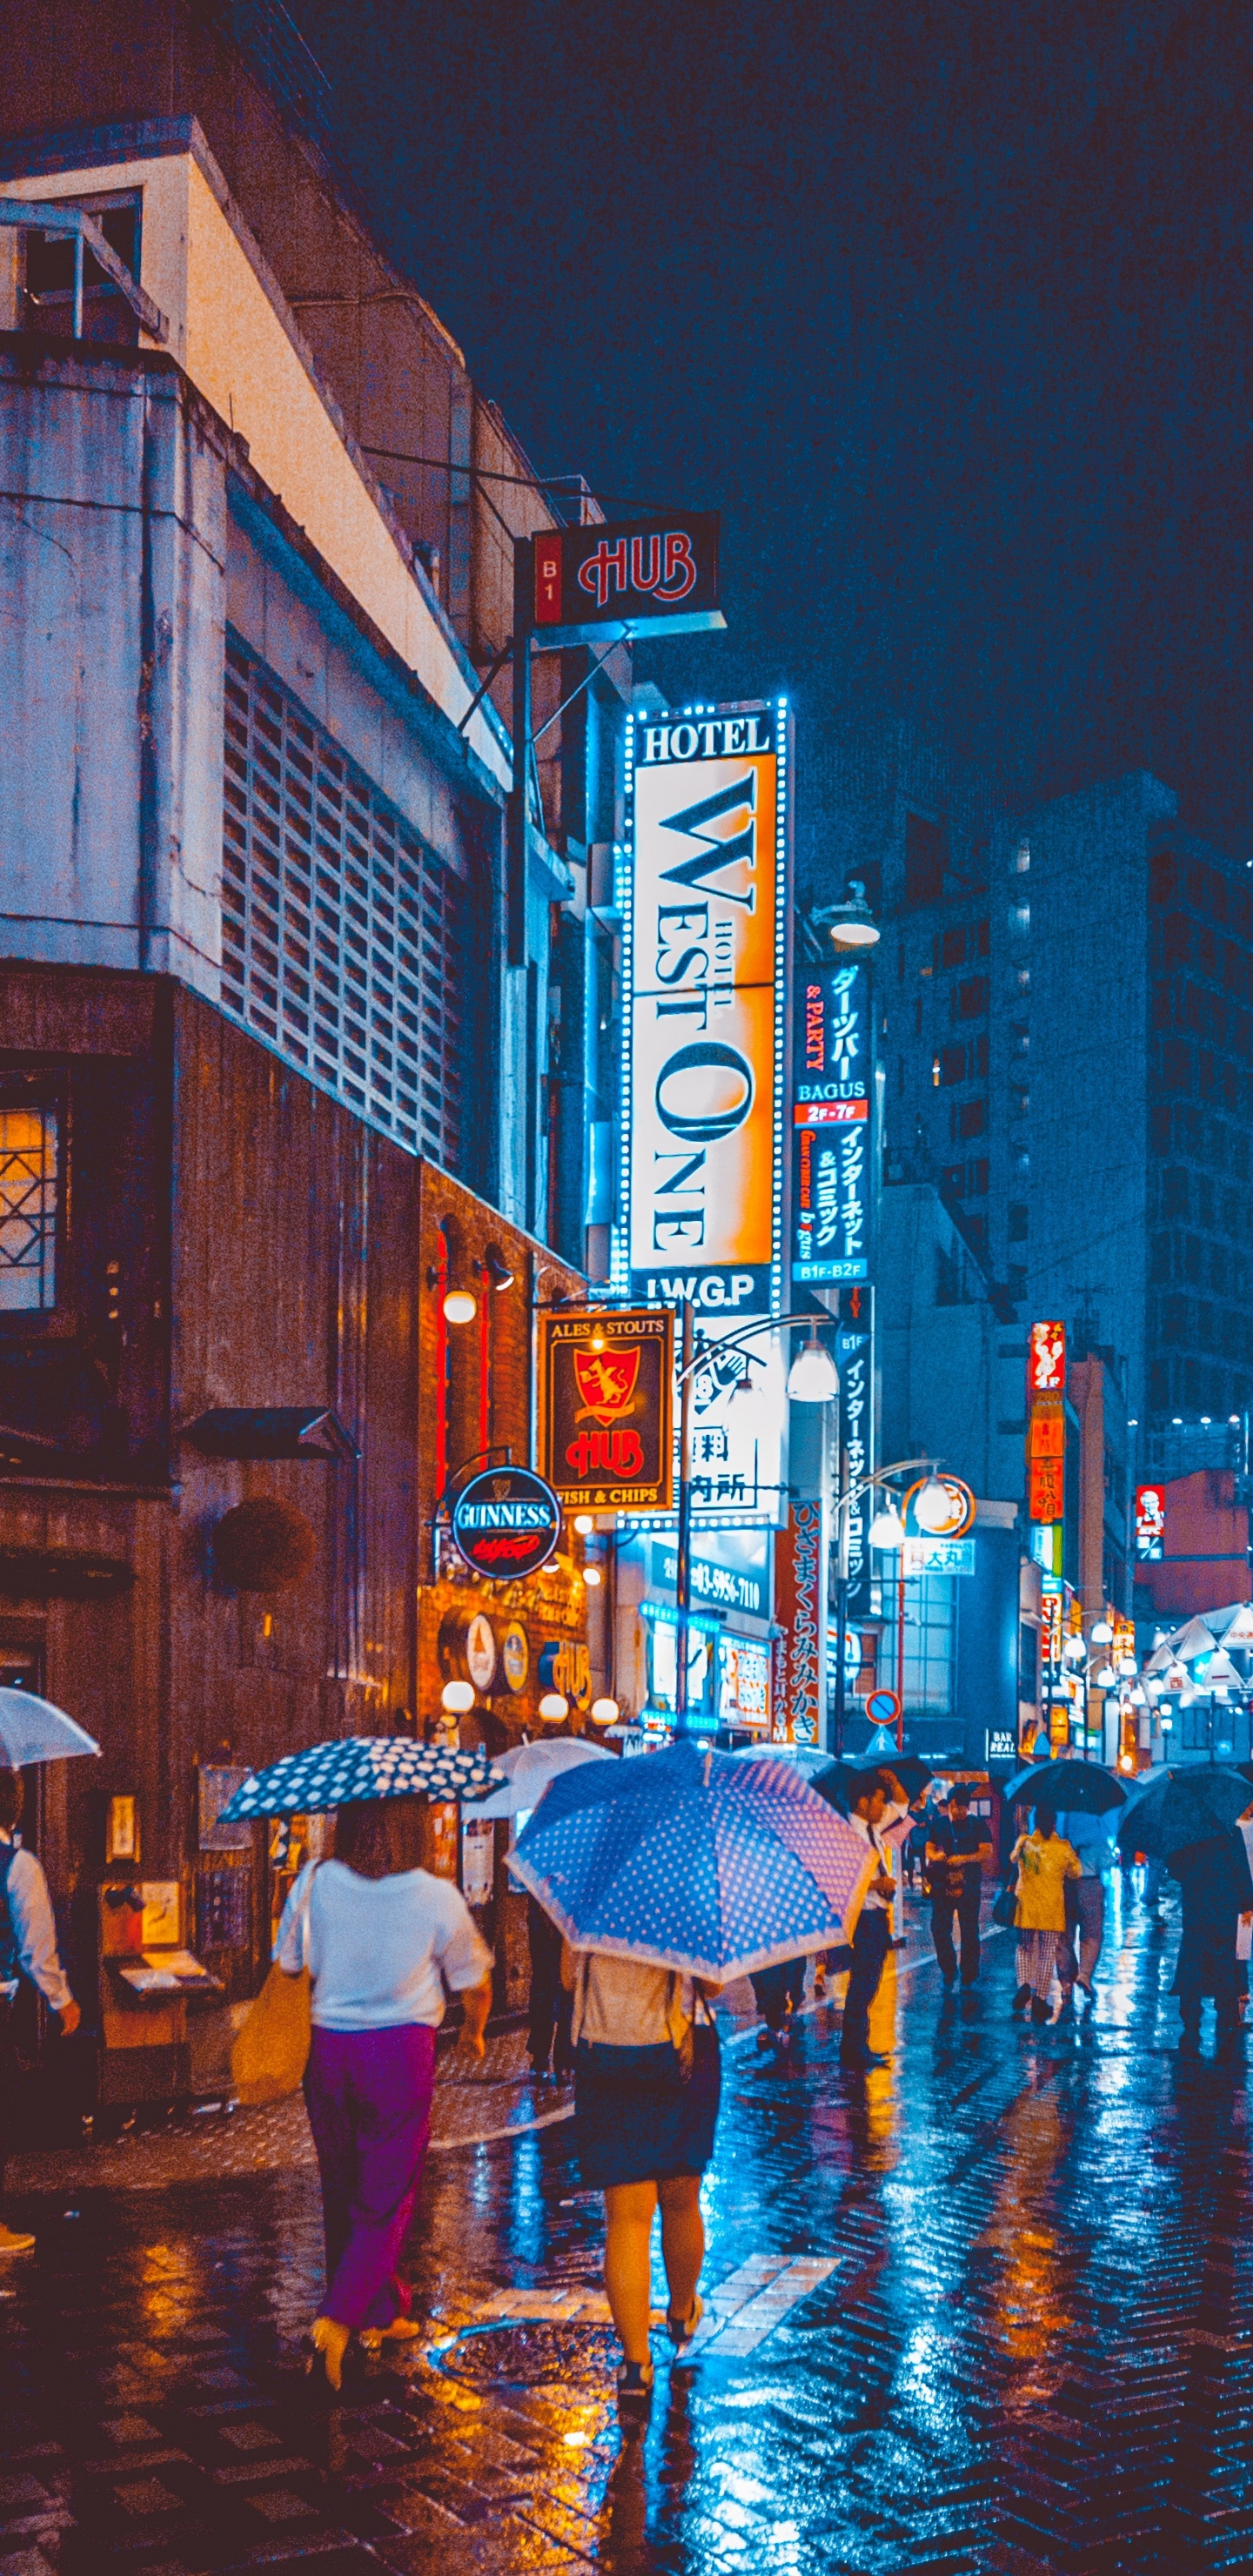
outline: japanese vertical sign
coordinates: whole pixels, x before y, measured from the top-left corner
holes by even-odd
[[[872,1565],[868,1541],[869,1524],[876,1504],[875,1492],[865,1484],[874,1466],[874,1403],[873,1289],[867,1284],[847,1287],[842,1291],[836,1353],[840,1376],[841,1434],[847,1457],[848,1489],[853,1498],[845,1507],[847,1519],[848,1614],[851,1618],[869,1612]]]
[[[1061,1321],[1034,1322],[1029,1331],[1027,1365],[1028,1418],[1027,1451],[1028,1521],[1051,1526],[1064,1518],[1066,1335]]]
[[[822,1587],[826,1556],[820,1501],[795,1501],[776,1543],[776,1617],[781,1627],[773,1729],[780,1740],[816,1745],[820,1740],[822,1716],[826,1706],[825,1655],[827,1619]]]
[[[624,945],[624,1176],[630,1211],[613,1284],[648,1303],[691,1298],[703,1312],[734,1318],[778,1311],[782,1282],[783,1009],[787,960],[787,712],[782,701],[640,721],[628,730],[631,854]]]
[[[792,1278],[798,1282],[829,1283],[866,1279],[869,1265],[871,1031],[869,970],[863,963],[806,969],[794,983],[792,1069]]]

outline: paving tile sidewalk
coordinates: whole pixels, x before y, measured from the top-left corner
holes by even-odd
[[[1173,1940],[1116,1888],[1096,2001],[1039,2030],[1012,2022],[1013,1942],[991,1942],[978,1995],[946,1999],[918,1941],[898,1957],[898,2054],[864,2081],[839,2076],[836,2016],[822,2008],[801,2017],[790,2062],[758,2054],[746,2019],[729,2034],[717,2157],[706,2182],[708,2327],[681,2366],[657,2333],[657,2394],[647,2439],[623,2445],[612,2400],[613,2341],[602,2300],[600,2200],[581,2189],[568,2121],[446,2150],[432,2158],[409,2263],[427,2333],[419,2349],[359,2373],[338,2405],[303,2377],[299,2340],[321,2290],[317,2179],[307,2165],[205,2176],[161,2189],[32,2196],[38,2255],[0,2275],[0,2576],[296,2576],[495,2576],[590,2569],[625,2576],[1037,2576],[1235,2576],[1253,2566],[1253,2211],[1243,2064],[1180,2065],[1169,1981]]]

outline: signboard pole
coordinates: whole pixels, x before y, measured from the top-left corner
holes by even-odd
[[[691,1470],[691,1418],[694,1372],[694,1312],[691,1298],[683,1299],[680,1362],[680,1474],[676,1582],[677,1629],[676,1640],[676,1735],[688,1732],[688,1621],[690,1608],[692,1493]]]
[[[534,540],[515,538],[512,679],[512,781],[507,824],[506,909],[506,952],[510,968],[524,966],[528,824],[528,778],[533,720],[531,655],[534,618]]]

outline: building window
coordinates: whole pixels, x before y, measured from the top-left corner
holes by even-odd
[[[987,1102],[981,1097],[953,1105],[952,1129],[956,1141],[963,1141],[986,1132],[987,1123]]]
[[[71,235],[23,230],[25,266],[22,306],[24,329],[52,336],[71,337],[73,326],[75,243]],[[85,250],[83,272],[83,340],[130,346],[138,345],[139,324],[120,287],[106,275],[89,250]],[[93,218],[110,247],[133,278],[139,278],[140,199],[136,194],[57,200],[59,204],[80,206]]]
[[[1023,1203],[1011,1203],[1008,1212],[1008,1240],[1013,1243],[1026,1241],[1028,1236],[1028,1206]]]
[[[906,908],[915,909],[938,901],[942,898],[946,853],[946,835],[940,824],[908,812],[905,819],[904,893]]]
[[[223,1008],[309,1077],[412,1152],[427,1154],[454,1173],[461,1171],[470,1141],[463,1132],[463,1070],[468,1037],[466,995],[473,985],[467,889],[268,672],[231,642],[227,654],[222,993]]]
[[[55,1261],[58,1200],[58,1120],[51,1108],[29,1104],[0,1106],[0,1312],[46,1312],[55,1305]]]
[[[961,981],[954,987],[951,1004],[952,1016],[956,1018],[969,1019],[986,1016],[988,1008],[989,992],[988,977],[978,976]]]

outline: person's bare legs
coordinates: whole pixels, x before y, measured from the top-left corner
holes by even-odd
[[[613,2319],[627,2362],[647,2365],[650,2358],[649,2329],[651,2279],[650,2242],[653,2216],[657,2204],[658,2186],[651,2181],[608,2187],[605,2191],[606,2222],[605,2287]],[[662,2195],[676,2186],[662,2184]]]
[[[670,2316],[685,2323],[690,2318],[705,2254],[705,2240],[699,2196],[700,2179],[693,2175],[680,2175],[661,2181],[656,2188],[660,2200],[663,2258],[669,2294]]]

